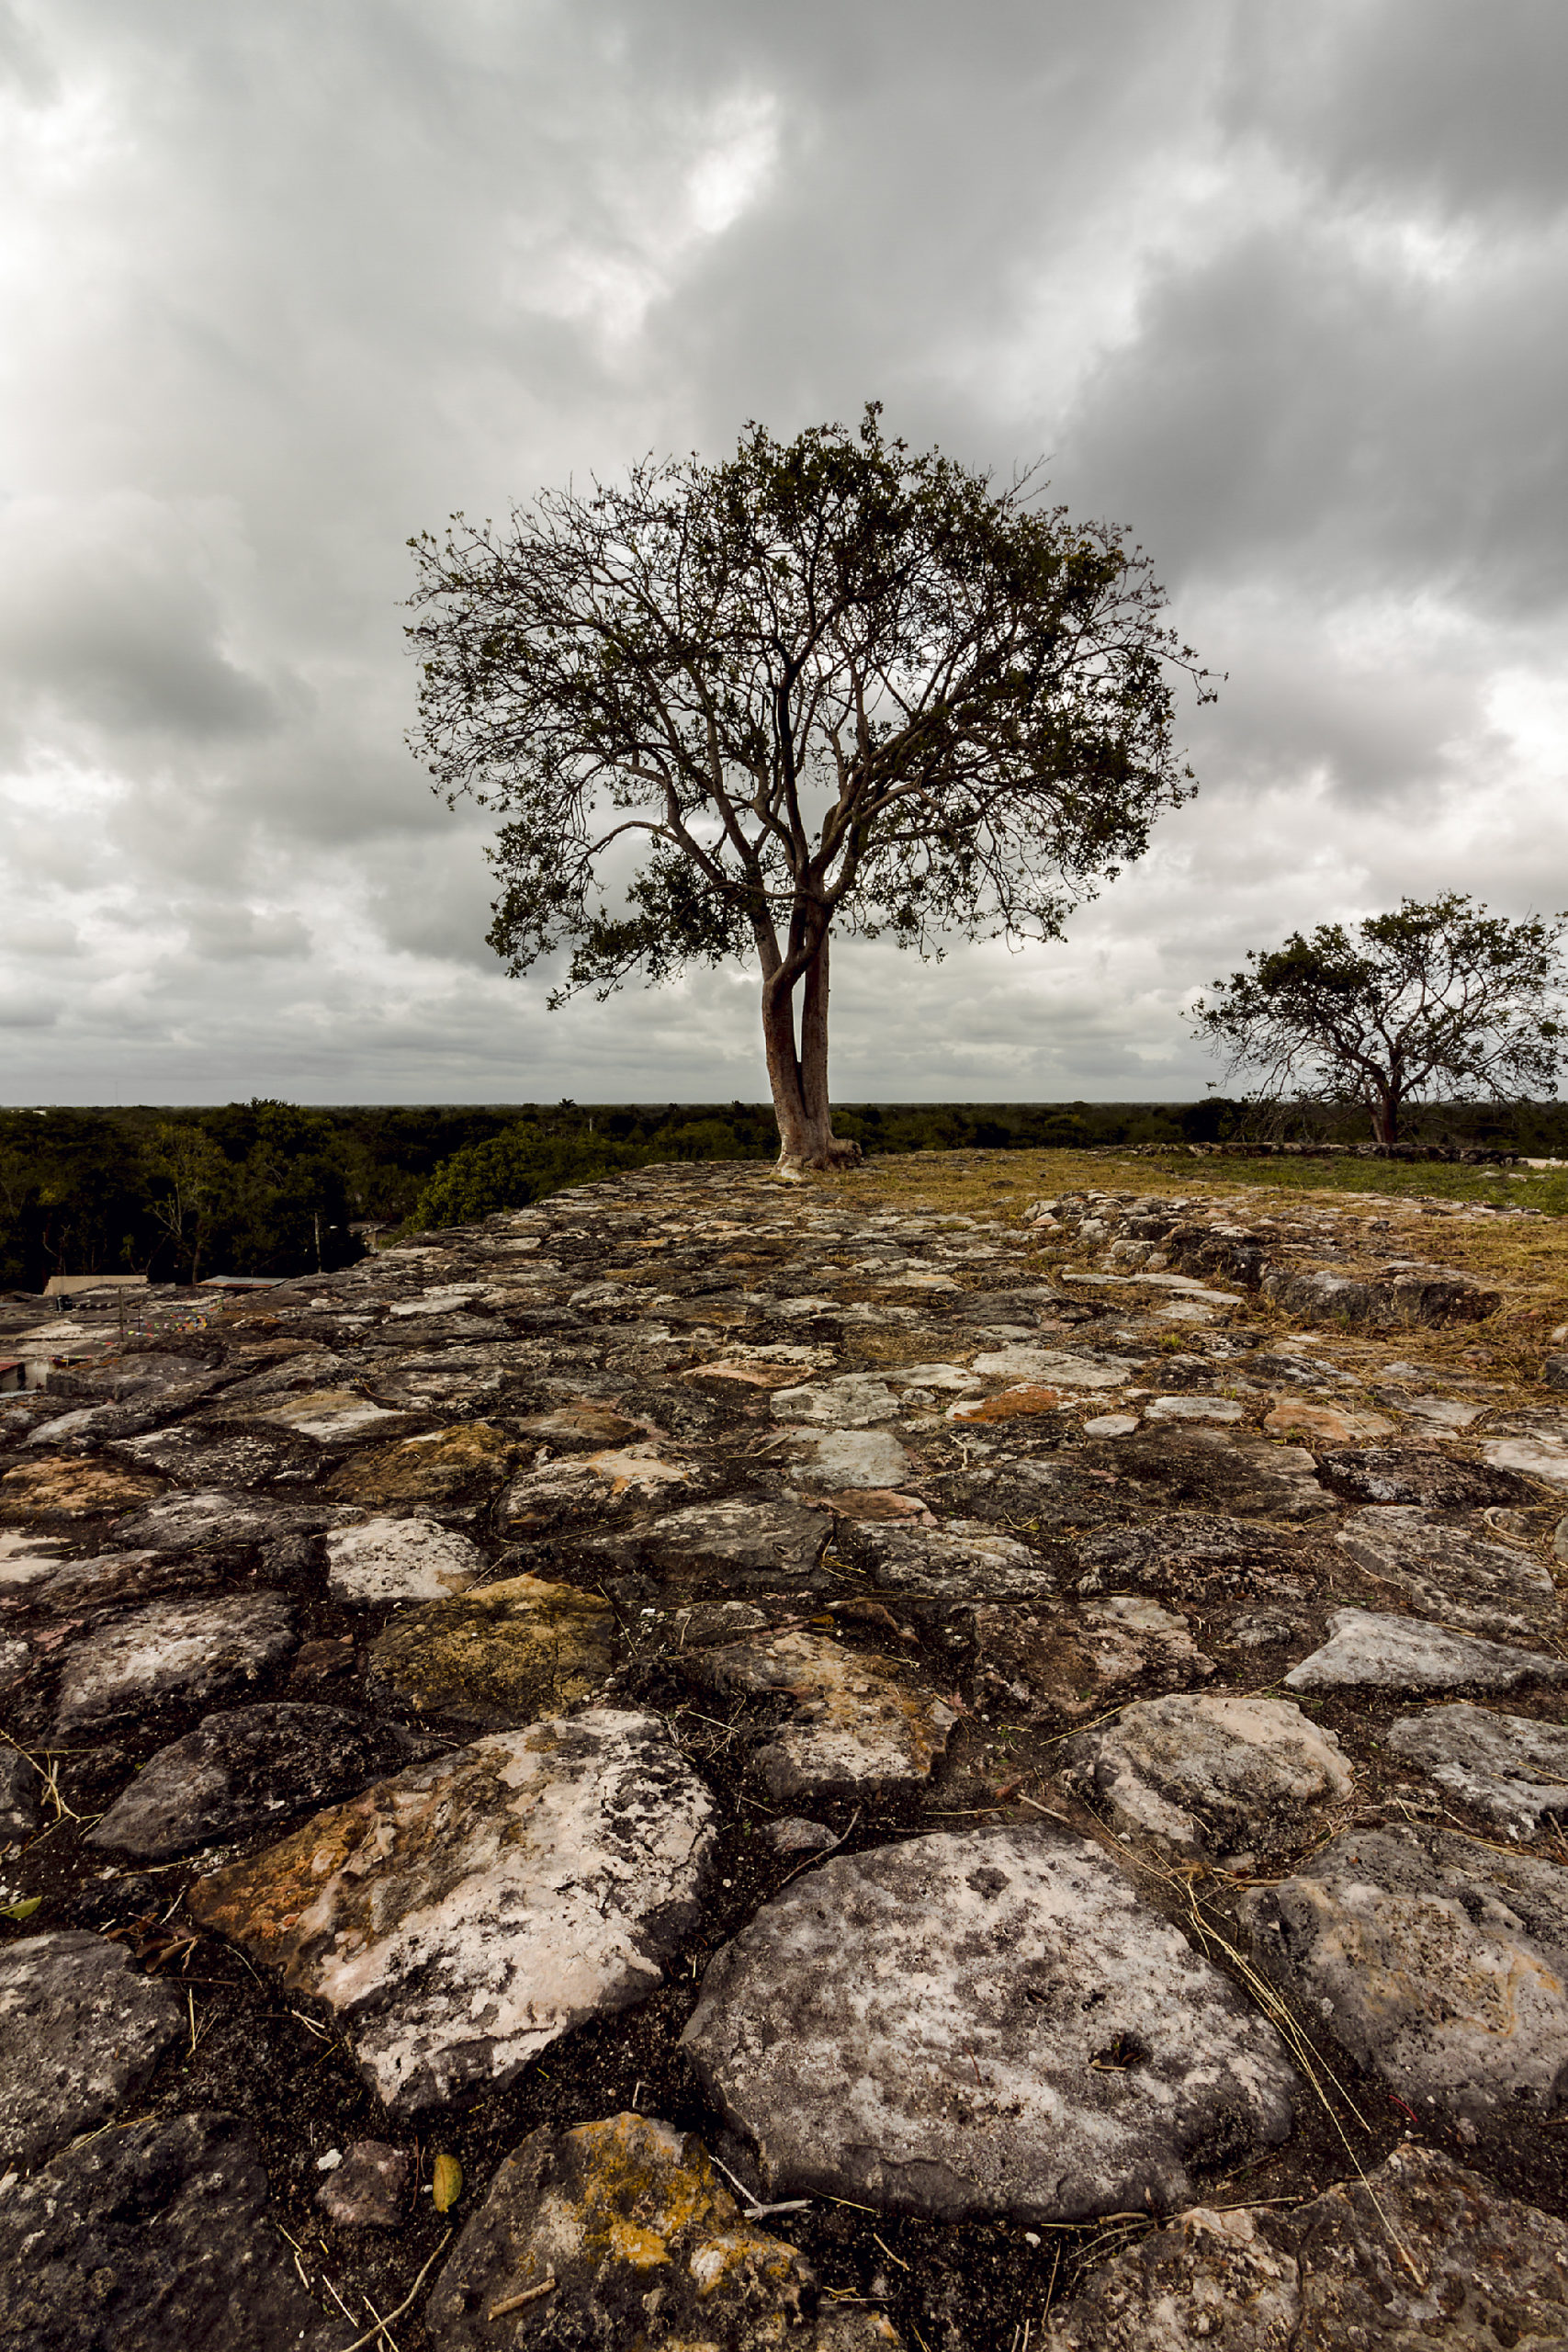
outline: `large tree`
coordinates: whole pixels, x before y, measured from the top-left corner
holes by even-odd
[[[1505,1102],[1554,1094],[1563,1032],[1558,1014],[1564,978],[1560,944],[1565,920],[1511,922],[1450,892],[1425,904],[1406,898],[1396,910],[1352,925],[1322,924],[1308,937],[1295,932],[1279,949],[1249,952],[1247,969],[1214,982],[1213,1000],[1198,999],[1191,1014],[1198,1035],[1226,1057],[1227,1074],[1254,1069],[1266,1099],[1308,1091],[1327,1102],[1365,1105],[1379,1146],[1397,1143],[1404,1108],[1414,1102],[1485,1097]]]
[[[1142,553],[1107,525],[1072,525],[1026,475],[1001,488],[943,455],[884,438],[874,403],[857,431],[818,426],[784,445],[753,424],[728,461],[645,460],[616,483],[547,492],[500,526],[453,516],[442,537],[419,537],[412,641],[423,665],[417,750],[449,801],[468,794],[500,820],[491,857],[501,879],[490,940],[513,974],[565,947],[571,953],[550,1005],[584,988],[607,995],[637,972],[657,983],[691,960],[756,956],[767,1066],[785,1168],[830,1166],[857,1149],[832,1137],[828,1089],[829,942],[834,927],[932,953],[942,933],[1049,940],[1099,878],[1143,853],[1156,815],[1192,788],[1172,742],[1175,675],[1205,676],[1163,621],[1164,598]]]

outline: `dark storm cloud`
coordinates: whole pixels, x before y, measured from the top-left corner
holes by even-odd
[[[941,967],[848,947],[834,968],[840,1091],[847,1095],[1180,1093],[1209,1075],[1179,1019],[1192,988],[1281,928],[1452,884],[1522,906],[1562,850],[1567,164],[1556,121],[1568,18],[1530,0],[1327,0],[1312,11],[1260,0],[806,1],[786,12],[754,0],[341,1],[341,5],[17,0],[0,10],[0,999],[11,1097],[756,1095],[753,987],[739,972],[546,1019],[543,978],[510,984],[483,944],[491,887],[478,820],[447,814],[402,746],[413,690],[400,634],[410,532],[659,448],[720,450],[753,414],[784,433],[881,396],[892,428],[1001,470],[1044,452],[1056,495],[1130,523],[1172,588],[1177,619],[1229,684],[1218,707],[1185,718],[1205,793],[1050,951],[961,950]]]

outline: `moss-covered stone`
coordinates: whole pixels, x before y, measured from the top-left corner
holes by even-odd
[[[422,1710],[483,1723],[528,1723],[601,1690],[616,1666],[616,1620],[609,1604],[597,1595],[525,1575],[392,1620],[372,1648],[370,1671],[374,1679]]]

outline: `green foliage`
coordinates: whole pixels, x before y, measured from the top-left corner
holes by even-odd
[[[463,1148],[442,1164],[420,1195],[412,1221],[423,1230],[473,1224],[499,1211],[525,1205],[551,1193],[621,1169],[645,1165],[654,1155],[651,1151],[602,1137],[551,1138],[534,1128],[516,1126],[491,1139]]]
[[[1196,1033],[1226,1058],[1227,1072],[1257,1070],[1263,1100],[1305,1095],[1325,1104],[1358,1102],[1370,1114],[1376,1141],[1394,1145],[1406,1103],[1487,1098],[1513,1102],[1554,1093],[1564,1034],[1561,1014],[1563,919],[1513,922],[1452,892],[1426,904],[1405,898],[1397,910],[1353,925],[1322,924],[1308,937],[1294,933],[1279,950],[1249,952],[1247,969],[1213,982],[1214,996],[1193,1008]]]

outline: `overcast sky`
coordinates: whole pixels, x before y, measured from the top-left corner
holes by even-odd
[[[1180,1018],[1193,989],[1290,929],[1456,887],[1515,915],[1567,904],[1568,304],[1568,8],[1545,0],[0,0],[0,1099],[11,1102],[762,1099],[754,979],[740,969],[547,1016],[542,983],[507,981],[488,947],[483,828],[446,811],[403,744],[414,684],[401,639],[412,532],[658,449],[722,453],[751,414],[784,434],[882,399],[889,428],[1001,471],[1039,453],[1069,505],[1128,524],[1153,555],[1182,629],[1228,684],[1217,707],[1183,715],[1201,794],[1053,948],[958,947],[942,966],[852,944],[835,959],[835,1092],[841,1100],[1190,1097],[1215,1073]]]

